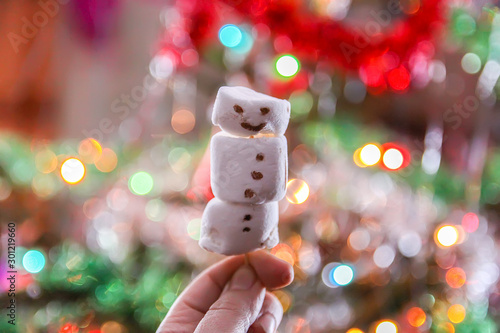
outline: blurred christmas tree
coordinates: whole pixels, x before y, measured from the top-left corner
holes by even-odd
[[[243,85],[291,100],[293,117],[288,131],[290,166],[286,201],[281,202],[280,244],[270,252],[294,265],[296,277],[292,286],[276,292],[286,312],[280,332],[410,333],[415,332],[497,333],[500,305],[498,294],[499,269],[497,224],[500,199],[500,118],[496,112],[500,61],[498,8],[484,1],[404,0],[383,2],[317,1],[177,1],[162,8],[158,19],[164,24],[144,81],[111,105],[120,121],[101,126],[88,137],[69,140],[34,140],[4,131],[0,136],[0,222],[16,224],[18,326],[0,321],[1,332],[153,332],[192,276],[221,257],[202,251],[197,244],[201,213],[211,196],[206,148],[210,135],[210,104],[220,85]],[[97,11],[88,11],[89,2],[83,1],[70,10],[86,39],[102,42],[110,32],[101,23],[116,16],[114,3],[101,4]],[[7,290],[7,251],[2,251],[1,289]]]

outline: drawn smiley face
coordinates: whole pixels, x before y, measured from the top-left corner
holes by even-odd
[[[240,105],[236,104],[233,106],[233,110],[238,114],[242,116],[242,122],[240,122],[240,126],[244,129],[254,133],[257,133],[264,129],[267,124],[265,121],[260,123],[256,125],[254,125],[247,121],[244,114],[245,112],[243,108]],[[262,107],[261,106],[260,111],[263,116],[267,115],[270,111],[271,110],[267,107]]]
[[[212,117],[212,121],[214,125],[218,125],[224,131],[233,135],[243,137],[253,136],[259,134],[283,135],[288,125],[290,114],[290,103],[287,101],[256,92],[248,88],[242,87],[221,87],[217,95],[214,105]]]

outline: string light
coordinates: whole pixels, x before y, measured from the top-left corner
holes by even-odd
[[[118,161],[117,156],[114,151],[109,148],[103,148],[102,153],[99,157],[95,162],[96,167],[99,171],[107,173],[112,171],[116,168]]]
[[[471,233],[475,232],[478,229],[479,225],[479,218],[475,213],[469,212],[470,213],[465,214],[461,221],[462,226],[466,232]]]
[[[83,162],[88,163],[94,163],[101,155],[103,150],[102,147],[98,141],[92,138],[88,138],[83,140],[82,140],[79,145],[78,152],[80,157]]]
[[[284,55],[280,57],[279,57],[276,62],[276,69],[279,74],[284,77],[291,77],[298,73],[300,66],[298,59],[291,55]]]
[[[413,307],[408,310],[406,318],[411,326],[415,327],[419,327],[423,325],[425,323],[426,319],[426,315],[425,313],[421,308],[417,307]]]
[[[383,159],[383,163],[387,168],[391,170],[395,170],[399,169],[403,165],[404,159],[403,155],[400,150],[399,150],[395,148],[390,148],[384,152]]]
[[[363,331],[357,328],[353,328],[349,329],[346,333],[364,333]]]
[[[194,114],[188,110],[182,109],[175,112],[172,116],[171,125],[175,132],[180,134],[184,134],[188,133],[194,129],[196,121]]]
[[[448,317],[451,322],[456,324],[461,322],[465,319],[466,313],[465,307],[459,304],[455,304],[449,307],[448,312],[447,311]]]
[[[57,157],[54,152],[48,149],[44,149],[44,150],[38,152],[35,157],[35,163],[37,170],[43,173],[50,173],[56,169],[57,167]]]
[[[354,273],[353,269],[349,266],[344,264],[342,264],[333,269],[332,272],[333,281],[337,284],[341,286],[345,286],[349,284],[353,281],[354,277]]]
[[[28,250],[24,255],[22,261],[23,266],[26,271],[30,273],[38,273],[44,268],[45,264],[45,258],[43,254],[39,251],[35,250]]]
[[[376,164],[380,161],[381,155],[381,150],[379,146],[371,143],[372,144],[367,144],[364,146],[362,148],[359,156],[362,163],[366,166],[371,166]]]
[[[71,184],[76,184],[80,182],[84,178],[86,171],[84,164],[80,160],[76,158],[68,158],[62,163],[60,171],[61,176],[66,183]]]
[[[305,181],[298,179],[291,179],[287,184],[287,188],[286,197],[289,202],[293,204],[301,204],[307,200],[309,196],[310,192],[309,187]]]
[[[391,321],[382,321],[376,326],[375,333],[397,333],[398,331],[398,329],[395,323]]]
[[[464,270],[462,268],[458,267],[454,267],[454,268],[449,269],[446,274],[446,281],[450,287],[455,288],[459,288],[463,286],[465,284],[466,280],[466,274]]]
[[[131,192],[137,195],[146,195],[152,190],[154,182],[152,177],[149,173],[142,171],[140,171],[131,176],[129,180],[129,188]]]
[[[458,231],[456,227],[449,225],[445,225],[447,226],[443,226],[438,229],[436,235],[437,244],[445,247],[449,247],[454,245],[458,242],[459,235]]]
[[[288,245],[283,243],[280,243],[271,250],[271,253],[275,256],[287,262],[291,265],[293,266],[295,263],[295,253],[293,249]]]
[[[223,26],[222,26],[219,31],[219,39],[221,43],[225,46],[229,48],[233,48],[238,46],[242,40],[243,36],[242,32],[238,26],[232,24],[228,24]]]

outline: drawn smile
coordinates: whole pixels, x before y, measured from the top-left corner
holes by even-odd
[[[242,122],[244,123],[241,123],[241,127],[245,129],[250,131],[257,132],[261,131],[266,125],[266,123],[262,123],[258,125],[252,125],[246,122]]]

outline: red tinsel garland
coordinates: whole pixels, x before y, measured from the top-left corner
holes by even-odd
[[[417,53],[428,59],[433,56],[433,44],[428,42],[434,40],[436,30],[444,25],[445,17],[445,8],[446,0],[421,0],[414,14],[403,14],[399,1],[390,0],[385,8],[367,13],[367,20],[355,28],[324,17],[316,16],[305,8],[302,0],[216,0],[212,1],[202,0],[178,1],[178,5],[186,20],[186,28],[195,47],[199,50],[217,38],[217,31],[224,24],[231,23],[236,14],[254,24],[262,23],[268,26],[274,36],[286,36],[292,41],[293,53],[303,61],[315,62],[319,61],[331,63],[334,67],[349,70],[357,70],[368,87],[385,89],[388,85],[395,90],[405,90],[409,83],[410,72],[414,75],[410,58]],[[399,17],[406,15],[404,19]]]

